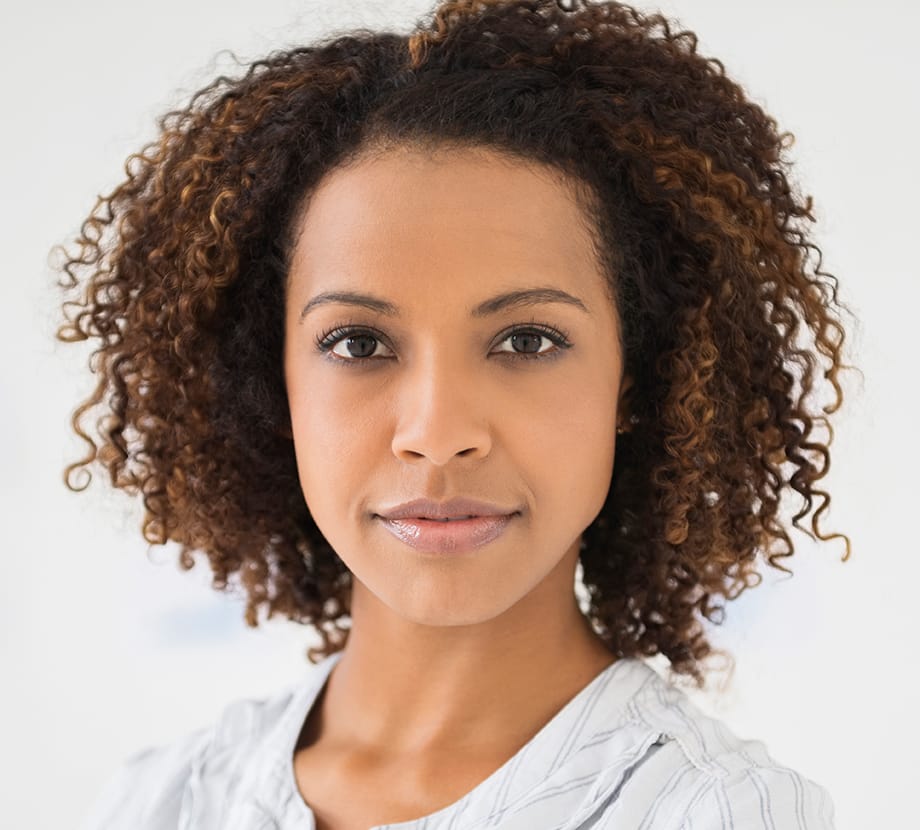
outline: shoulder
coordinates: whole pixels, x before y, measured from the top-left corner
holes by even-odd
[[[252,758],[275,728],[295,697],[292,687],[269,697],[237,700],[228,704],[214,724],[193,731],[170,743],[148,747],[134,753],[122,762],[106,782],[81,826],[81,830],[111,830],[128,827],[138,830],[174,830],[188,825],[195,799],[207,798],[211,804],[226,797],[238,783],[243,771],[243,761]]]
[[[178,826],[183,792],[191,771],[193,760],[210,740],[210,729],[199,729],[167,745],[148,747],[134,753],[122,762],[110,776],[97,796],[92,809],[81,825],[81,830],[113,830],[117,827],[130,826],[145,830],[172,830]]]
[[[767,765],[744,763],[723,777],[709,778],[687,813],[680,830],[741,827],[748,828],[787,828],[798,830],[834,830],[834,810],[831,796],[824,787],[790,768],[779,764]]]
[[[829,792],[821,785],[773,758],[762,741],[740,738],[722,721],[703,712],[684,692],[667,682],[648,667],[648,680],[628,704],[629,718],[660,734],[662,743],[647,765],[659,784],[647,812],[672,812],[664,804],[678,808],[682,821],[673,825],[680,830],[706,830],[710,828],[790,828],[794,830],[828,830],[834,827],[834,808]]]

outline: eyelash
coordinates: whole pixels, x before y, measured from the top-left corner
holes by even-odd
[[[500,343],[517,334],[534,334],[548,339],[558,348],[542,353],[499,352],[502,356],[511,360],[530,360],[551,359],[557,357],[565,350],[571,347],[567,333],[547,325],[535,323],[508,328],[497,341]],[[371,328],[345,325],[338,325],[319,334],[315,339],[316,348],[323,353],[330,352],[338,342],[347,337],[366,335],[380,342],[385,342],[385,337]],[[344,364],[359,365],[383,358],[377,357],[357,357],[343,358],[337,355],[329,355],[330,359]]]

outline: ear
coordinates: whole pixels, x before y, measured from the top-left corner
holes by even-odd
[[[276,434],[289,440],[293,441],[293,436],[291,424],[289,419],[286,419],[285,422],[275,428]]]
[[[623,419],[628,419],[631,415],[631,402],[634,389],[634,379],[629,375],[625,373],[620,385],[617,407],[618,416]]]

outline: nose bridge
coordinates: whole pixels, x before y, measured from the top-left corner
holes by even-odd
[[[476,377],[474,367],[465,363],[457,350],[432,347],[401,371],[397,381],[397,424],[393,438],[393,453],[407,461],[424,456],[434,463],[443,465],[456,455],[478,456],[487,454],[490,448],[489,428],[482,386]]]

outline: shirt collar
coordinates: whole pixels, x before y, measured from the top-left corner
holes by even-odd
[[[657,737],[647,724],[635,722],[629,706],[630,700],[659,675],[639,659],[621,658],[601,671],[557,712],[515,755],[457,801],[424,817],[404,822],[376,826],[370,830],[432,830],[444,826],[469,828],[488,819],[496,819],[519,803],[581,776],[596,777],[606,770],[613,775],[631,754]],[[248,787],[241,781],[241,790],[251,792],[251,804],[266,817],[263,826],[286,830],[296,828],[314,829],[313,817],[297,788],[293,767],[293,756],[304,721],[343,652],[336,652],[309,668],[305,680],[295,686],[289,703],[248,767],[256,776]]]

